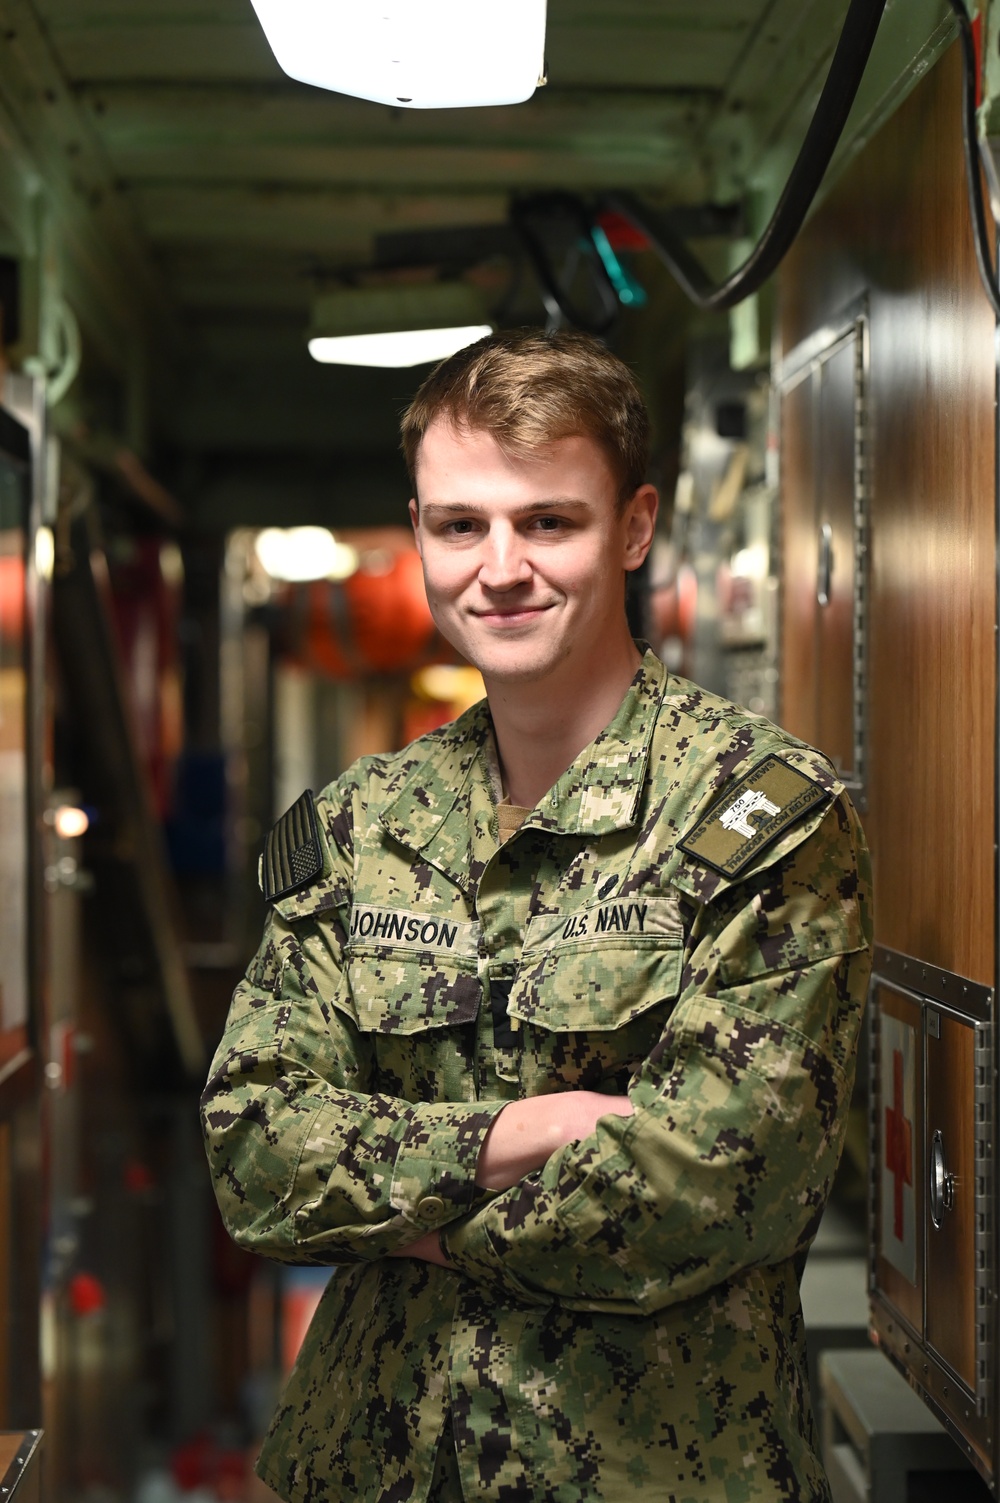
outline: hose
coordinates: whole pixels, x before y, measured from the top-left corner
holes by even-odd
[[[608,334],[619,316],[618,296],[592,243],[592,219],[583,201],[571,192],[555,191],[526,198],[515,198],[510,205],[511,223],[520,238],[540,284],[543,301],[550,316],[561,315],[572,327],[599,337]],[[553,268],[545,238],[535,221],[538,217],[563,220],[571,226],[578,246],[586,246],[594,273],[592,286],[600,306],[597,312],[589,312],[572,299]]]
[[[604,196],[602,207],[622,215],[645,236],[690,299],[702,310],[728,309],[758,290],[777,268],[794,241],[811,206],[841,136],[862,79],[887,0],[852,0],[819,102],[797,158],[768,226],[747,260],[723,282],[716,285],[682,239],[672,232],[666,220],[630,194],[617,192]],[[960,0],[949,0],[957,12]]]
[[[978,136],[976,114],[976,50],[970,18],[962,0],[948,0],[958,22],[963,58],[963,141],[968,195],[976,258],[981,282],[996,316],[1000,320],[1000,292],[993,269],[990,237],[987,222],[978,152]]]

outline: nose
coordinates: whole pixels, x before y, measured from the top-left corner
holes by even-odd
[[[531,566],[527,555],[526,544],[514,527],[503,524],[492,526],[484,541],[479,570],[479,581],[483,588],[492,591],[507,591],[531,580]]]

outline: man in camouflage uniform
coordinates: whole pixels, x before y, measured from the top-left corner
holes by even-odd
[[[646,416],[629,372],[583,336],[498,335],[453,357],[428,379],[403,422],[416,499],[411,507],[431,605],[441,631],[483,672],[489,700],[395,755],[365,758],[317,797],[303,796],[269,836],[262,868],[271,913],[262,945],[237,991],[205,1095],[204,1119],[217,1194],[231,1232],[244,1246],[290,1262],[336,1265],[264,1445],[259,1472],[284,1499],[386,1503],[623,1500],[635,1493],[672,1501],[828,1498],[807,1395],[799,1278],[840,1154],[869,963],[871,916],[867,856],[855,812],[829,763],[770,724],[671,675],[627,635],[622,584],[650,547],[657,498],[644,482]]]

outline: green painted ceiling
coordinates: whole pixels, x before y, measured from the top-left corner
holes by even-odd
[[[289,478],[289,495],[309,492],[318,456],[389,452],[397,409],[413,383],[409,375],[321,371],[304,354],[304,329],[316,289],[372,275],[373,267],[405,262],[414,276],[464,268],[521,318],[542,317],[530,274],[510,294],[511,264],[499,253],[511,194],[543,189],[634,189],[662,206],[740,201],[752,222],[767,213],[822,83],[848,0],[548,0],[547,85],[525,104],[500,110],[400,111],[319,91],[286,79],[274,61],[248,0],[0,0],[0,101],[31,147],[43,176],[57,185],[57,219],[75,248],[66,294],[78,303],[86,334],[113,356],[122,306],[141,308],[151,330],[152,360],[177,367],[172,399],[154,411],[154,425],[183,456],[207,517],[221,492],[220,515],[238,512],[239,471],[246,496],[280,458],[309,452],[314,469]],[[861,135],[946,36],[945,0],[892,0],[859,121]],[[438,243],[413,243],[413,233],[444,232]]]

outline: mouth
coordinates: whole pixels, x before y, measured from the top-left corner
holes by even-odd
[[[516,627],[531,624],[551,608],[547,605],[507,607],[483,610],[477,610],[472,613],[477,620],[488,626],[500,629],[512,629]]]

